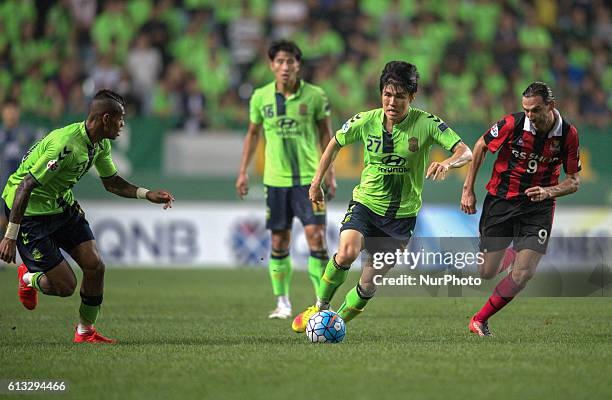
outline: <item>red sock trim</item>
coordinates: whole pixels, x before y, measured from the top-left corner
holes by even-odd
[[[481,309],[475,316],[475,320],[482,322],[486,321],[493,315],[499,311],[504,307],[523,289],[517,285],[512,278],[512,274],[509,275],[499,282],[495,288],[493,293]]]

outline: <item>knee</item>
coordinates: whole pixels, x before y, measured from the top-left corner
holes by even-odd
[[[282,253],[286,253],[289,249],[289,247],[290,241],[288,236],[280,235],[272,235],[271,242],[271,247],[273,252]]]
[[[339,247],[336,256],[336,262],[340,265],[351,265],[358,257],[360,252],[360,248],[351,244],[344,244]]]
[[[89,265],[82,267],[86,270],[96,273],[104,273],[106,268],[104,263],[100,258],[96,258],[90,263],[87,264]]]
[[[308,242],[312,250],[316,251],[323,250],[325,246],[325,241],[324,230],[322,229],[318,229],[313,231],[308,235]]]

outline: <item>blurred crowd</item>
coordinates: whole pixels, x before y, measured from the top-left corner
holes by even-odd
[[[60,0],[56,1],[6,0],[0,3],[0,100],[17,99],[24,113],[55,119],[66,113],[85,113],[88,99],[100,88],[112,88],[127,97],[130,114],[172,117],[186,130],[196,132],[202,128],[243,128],[248,122],[248,100],[253,89],[272,80],[265,51],[271,40],[284,37],[295,41],[304,53],[301,77],[325,88],[334,112],[334,126],[357,111],[380,106],[378,79],[385,62],[397,58],[417,64],[421,79],[416,104],[450,121],[489,123],[505,114],[520,110],[520,94],[531,81],[542,80],[552,85],[562,113],[573,122],[605,126],[609,123],[612,86],[610,51],[612,47],[611,3],[601,0],[507,0],[503,1],[415,0],[223,0]]]

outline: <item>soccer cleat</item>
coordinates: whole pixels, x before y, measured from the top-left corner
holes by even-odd
[[[287,319],[291,317],[292,313],[292,312],[291,308],[285,307],[278,307],[272,311],[267,318],[272,319]]]
[[[475,320],[475,316],[471,318],[469,326],[469,330],[473,333],[474,333],[481,337],[488,336],[492,336],[492,334],[489,329],[487,321],[482,322],[480,321]]]
[[[107,338],[100,334],[92,327],[92,331],[84,334],[79,334],[77,329],[75,329],[75,333],[73,343],[102,343],[115,344],[118,342],[114,339]]]
[[[306,309],[306,310],[299,314],[295,317],[292,323],[292,330],[297,333],[301,333],[305,332],[309,319],[316,313],[319,311],[319,307],[312,305]]]
[[[27,268],[25,264],[21,264],[18,268],[18,296],[20,301],[26,309],[31,310],[35,309],[37,305],[38,301],[38,291],[33,287],[27,285],[23,280],[23,275],[28,272]]]

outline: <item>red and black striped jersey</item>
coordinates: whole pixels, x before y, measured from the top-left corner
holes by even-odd
[[[500,151],[493,167],[492,176],[486,187],[489,193],[495,196],[508,199],[523,195],[526,189],[536,186],[545,187],[557,185],[562,163],[566,174],[571,174],[580,171],[579,146],[577,130],[573,125],[562,119],[559,113],[555,108],[556,122],[552,130],[546,134],[538,134],[523,111],[506,116],[491,127],[483,136],[488,149],[493,153]]]

